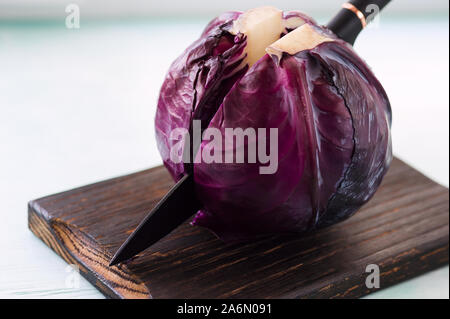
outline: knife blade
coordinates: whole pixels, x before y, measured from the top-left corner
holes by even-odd
[[[201,204],[196,197],[194,189],[194,181],[193,174],[188,174],[175,184],[169,191],[140,223],[134,231],[121,246],[110,261],[110,266],[112,266],[129,259],[152,245],[168,234],[194,214],[201,208]]]

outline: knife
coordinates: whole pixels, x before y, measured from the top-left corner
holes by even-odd
[[[391,1],[389,0],[353,0],[343,4],[341,9],[338,14],[325,26],[341,39],[353,45],[357,37],[363,28],[374,19],[377,14]]]
[[[197,212],[202,206],[195,193],[194,181],[192,169],[183,178],[179,180],[140,223],[134,231],[121,246],[110,261],[110,266],[126,261],[149,247],[167,235]],[[353,0],[343,4],[342,8],[334,18],[325,26],[340,38],[352,45],[361,31],[391,0]]]

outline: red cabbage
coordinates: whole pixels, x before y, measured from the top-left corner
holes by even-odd
[[[374,194],[388,168],[392,158],[390,130],[391,122],[391,109],[386,93],[365,62],[359,58],[350,45],[340,40],[322,27],[318,27],[312,19],[299,12],[284,12],[283,19],[297,17],[331,40],[292,54],[284,52],[280,59],[266,54],[250,67],[245,61],[246,35],[232,33],[231,28],[242,13],[232,12],[224,14],[210,22],[202,34],[171,66],[161,90],[155,121],[158,147],[166,167],[176,181],[189,172],[193,172],[197,196],[205,206],[197,213],[192,223],[209,229],[225,241],[249,240],[263,235],[287,233],[301,233],[334,224],[351,216]],[[170,149],[179,141],[170,139],[170,132],[176,128],[183,128],[192,132],[192,120],[202,120],[202,130],[215,127],[224,134],[225,128],[255,128],[278,129],[278,166],[275,174],[260,174],[261,162],[251,163],[174,163],[170,158]],[[247,147],[249,143],[269,143],[267,133],[265,137],[257,136],[256,140],[244,140],[242,145],[235,145],[233,151]],[[208,141],[202,140],[200,152],[207,147]],[[281,37],[292,30],[287,26]]]

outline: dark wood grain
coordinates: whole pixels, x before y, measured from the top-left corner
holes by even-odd
[[[108,267],[109,260],[120,245],[134,229],[145,215],[167,191],[173,183],[165,169],[159,167],[42,198],[29,202],[29,228],[68,263],[78,264],[83,275],[105,295],[115,298],[356,298],[377,290],[365,288],[366,265],[379,264],[381,275],[381,289],[448,263],[449,233],[449,190],[433,182],[396,158],[382,185],[372,200],[353,217],[342,223],[303,237],[271,237],[254,243],[225,245],[204,229],[184,224],[162,240],[125,265]]]

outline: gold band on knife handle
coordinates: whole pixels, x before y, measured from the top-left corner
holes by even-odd
[[[352,4],[347,2],[342,5],[342,7],[349,10],[355,14],[357,16],[361,23],[363,28],[365,28],[367,24],[364,14],[357,8]]]

